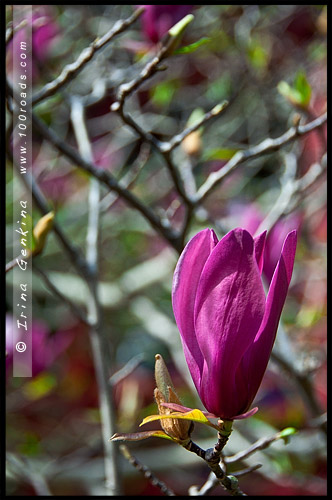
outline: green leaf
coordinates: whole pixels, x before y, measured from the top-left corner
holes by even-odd
[[[183,36],[184,32],[188,25],[194,20],[194,16],[192,14],[188,14],[176,24],[168,31],[169,38],[168,42],[168,48],[164,54],[163,58],[167,57],[173,54],[176,49],[179,45]]]
[[[164,81],[166,82],[161,82],[156,85],[151,91],[151,99],[153,103],[159,106],[165,106],[169,105],[172,100],[175,93],[179,85],[177,81]]]
[[[205,37],[204,37],[193,43],[175,50],[174,54],[176,55],[181,54],[186,54],[195,52],[198,49],[202,46],[207,44],[207,43],[211,42],[211,38]]]
[[[297,429],[296,429],[292,427],[288,427],[284,429],[278,434],[278,438],[280,438],[284,440],[285,444],[287,444],[290,436],[295,434],[296,432],[297,434]]]
[[[232,77],[229,72],[225,71],[221,77],[214,81],[210,83],[207,89],[206,95],[209,100],[214,101],[219,101],[226,98],[231,96],[232,92]]]
[[[203,161],[220,160],[228,160],[234,156],[239,150],[238,149],[228,148],[216,148],[208,150],[204,153],[203,157]]]
[[[266,49],[262,43],[257,40],[256,41],[251,43],[248,54],[251,63],[253,67],[259,70],[264,69],[265,69],[268,63],[269,57],[269,55]]]
[[[305,107],[309,106],[311,95],[311,87],[308,81],[304,72],[299,72],[296,76],[294,83],[294,88],[300,93],[301,99],[301,104]]]
[[[309,105],[311,97],[311,87],[307,80],[306,75],[302,72],[298,72],[294,80],[293,86],[289,85],[286,81],[281,81],[278,85],[278,91],[290,102],[295,105],[306,109]]]

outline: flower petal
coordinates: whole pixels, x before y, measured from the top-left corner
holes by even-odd
[[[202,270],[212,250],[219,241],[213,230],[206,229],[201,231],[190,240],[184,249],[179,259],[175,270],[173,279],[172,300],[174,315],[180,332],[186,360],[196,387],[199,385],[201,369],[203,362],[203,358],[195,336],[194,327],[194,308],[196,293]]]
[[[265,296],[254,252],[254,242],[252,236],[244,229],[238,228],[229,232],[216,246],[207,260],[201,275],[197,291],[195,306],[195,327],[198,344],[204,358],[202,378],[199,394],[207,410],[223,418],[230,418],[247,410],[247,388],[243,389],[243,383],[239,391],[236,385],[236,371],[243,355],[253,341],[260,326],[264,314],[265,304]]]
[[[255,407],[245,413],[238,415],[232,418],[235,419],[239,420],[243,419],[248,418],[252,416],[257,413],[257,412],[259,408],[257,407]]]
[[[267,366],[270,355],[274,342],[282,309],[284,304],[291,279],[296,249],[297,232],[294,230],[288,234],[284,242],[280,257],[272,278],[266,302],[266,307],[264,317],[260,328],[251,347],[248,350],[243,359],[243,365],[246,370],[249,384],[250,397],[252,401],[258,389]]]
[[[264,252],[266,237],[267,231],[265,231],[261,233],[261,234],[254,238],[255,250],[255,255],[257,263],[260,273],[262,273],[263,266],[264,262]]]

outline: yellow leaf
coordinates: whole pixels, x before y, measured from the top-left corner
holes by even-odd
[[[218,426],[211,423],[199,409],[195,409],[191,411],[184,413],[178,412],[174,412],[170,414],[164,415],[152,415],[145,418],[140,425],[141,426],[147,423],[157,420],[168,418],[180,419],[189,420],[207,425],[216,429],[219,430]]]

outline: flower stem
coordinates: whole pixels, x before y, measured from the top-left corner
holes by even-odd
[[[220,465],[220,459],[222,451],[227,442],[232,430],[232,421],[223,421],[219,420],[218,423],[220,430],[218,433],[218,440],[214,448],[204,450],[191,440],[189,442],[182,445],[185,449],[196,454],[205,461],[215,476],[222,487],[226,490],[233,496],[247,496],[239,487],[237,477],[225,474]]]

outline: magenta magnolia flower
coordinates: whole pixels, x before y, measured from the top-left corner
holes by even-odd
[[[198,393],[206,409],[217,416],[226,419],[232,419],[247,412],[256,394],[267,366],[291,278],[296,248],[296,231],[290,232],[285,239],[266,298],[261,278],[266,231],[254,239],[246,229],[236,228],[228,233],[219,241],[213,230],[207,229],[200,232],[190,240],[181,254],[174,273],[172,299],[174,314],[180,332],[186,360]]]
[[[142,16],[142,23],[145,36],[150,39],[153,43],[157,43],[168,30],[185,16],[192,10],[193,6],[189,5],[140,5],[137,7],[144,7],[145,11]]]

